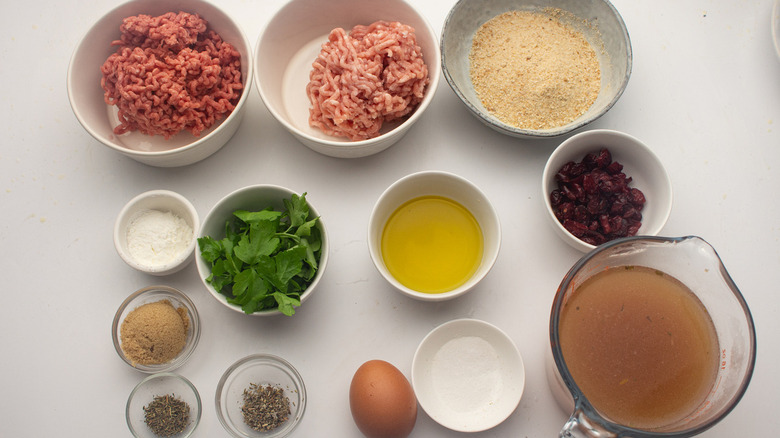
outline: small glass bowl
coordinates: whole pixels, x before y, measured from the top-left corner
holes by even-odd
[[[197,390],[190,381],[178,374],[166,372],[151,375],[142,380],[133,390],[129,396],[126,408],[126,419],[129,429],[135,438],[159,438],[146,424],[144,407],[149,405],[156,396],[173,395],[188,404],[190,409],[190,418],[187,427],[181,433],[174,435],[178,438],[187,438],[194,432],[198,425],[201,417],[202,407],[200,396]]]
[[[277,438],[289,436],[301,420],[304,414],[306,405],[306,389],[301,376],[291,364],[282,358],[268,354],[258,354],[245,357],[236,362],[228,368],[219,381],[216,392],[215,404],[218,417],[222,425],[234,438]],[[244,421],[241,409],[243,402],[243,393],[252,383],[261,386],[271,385],[282,388],[289,399],[291,412],[288,420],[277,428],[270,431],[256,431],[249,427]]]
[[[140,289],[129,296],[120,306],[115,315],[112,326],[112,332],[113,342],[117,353],[122,360],[130,366],[139,371],[146,373],[157,373],[174,370],[184,364],[192,354],[199,341],[200,333],[199,315],[194,304],[185,294],[178,290],[167,286],[156,285]],[[156,302],[168,299],[175,309],[182,307],[186,309],[189,320],[189,326],[185,345],[180,353],[174,359],[162,364],[147,365],[135,363],[125,355],[122,349],[120,333],[122,323],[129,313],[144,304]]]

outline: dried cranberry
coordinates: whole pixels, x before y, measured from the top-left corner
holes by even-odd
[[[551,192],[550,199],[554,213],[563,226],[571,233],[586,243],[597,245],[616,238],[635,235],[641,226],[642,210],[646,202],[646,198],[641,190],[627,186],[634,180],[622,172],[624,165],[612,160],[611,152],[605,147],[598,151],[587,153],[581,162],[567,162],[556,174],[557,188]]]
[[[583,176],[583,183],[582,185],[585,192],[591,194],[598,194],[598,186],[596,176],[591,172]]]
[[[630,191],[630,201],[633,205],[638,206],[642,206],[645,204],[646,200],[644,195],[642,191],[636,188],[631,188]]]
[[[551,204],[555,207],[559,206],[561,204],[563,197],[562,193],[560,190],[556,189],[551,193],[550,198]]]
[[[612,162],[611,154],[607,148],[602,148],[597,155],[595,160],[598,167],[602,169],[606,169]]]
[[[589,231],[587,227],[582,223],[566,219],[568,220],[564,220],[563,225],[570,233],[578,237],[585,235]]]
[[[638,231],[641,226],[641,222],[639,221],[633,221],[631,222],[630,222],[627,228],[627,234],[628,236],[632,236],[636,235]]]
[[[627,206],[624,210],[622,217],[625,219],[632,219],[641,220],[642,216],[641,214],[635,207],[631,206]]]
[[[602,199],[594,197],[588,200],[587,206],[587,210],[591,215],[595,215],[601,212],[604,207],[604,203]]]
[[[606,167],[606,172],[613,175],[617,174],[621,172],[623,168],[623,165],[618,162],[613,162]]]

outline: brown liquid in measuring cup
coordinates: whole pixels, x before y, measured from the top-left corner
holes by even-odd
[[[621,266],[602,271],[581,284],[564,305],[559,324],[559,339],[564,359],[573,378],[585,396],[598,411],[613,422],[644,430],[658,429],[678,421],[695,411],[705,399],[712,387],[718,370],[719,347],[714,327],[709,315],[699,299],[683,284],[669,275],[650,268],[635,266]]]

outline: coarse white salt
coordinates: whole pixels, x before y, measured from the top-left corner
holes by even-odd
[[[498,353],[489,342],[479,336],[465,336],[450,340],[437,351],[432,362],[431,375],[433,388],[437,395],[441,404],[454,412],[466,413],[489,409],[494,402],[499,398],[502,386],[502,378]]]
[[[127,232],[127,245],[130,255],[138,264],[150,267],[154,267],[166,265],[176,260],[189,246],[193,237],[193,230],[185,220],[169,211],[149,210],[142,210],[130,222]]]

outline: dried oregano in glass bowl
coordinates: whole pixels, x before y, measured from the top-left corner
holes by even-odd
[[[198,391],[191,382],[179,374],[166,372],[151,375],[144,379],[134,388],[129,397],[126,407],[126,419],[129,429],[135,438],[153,438],[174,436],[178,438],[190,437],[197,427],[201,417],[201,401]]]
[[[257,354],[244,357],[236,362],[227,369],[218,383],[215,400],[216,409],[220,422],[231,435],[237,438],[255,437],[276,438],[289,436],[301,421],[306,407],[306,390],[302,377],[290,363],[279,357],[268,354]]]

